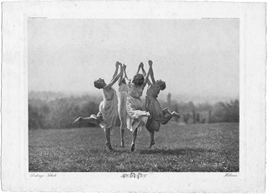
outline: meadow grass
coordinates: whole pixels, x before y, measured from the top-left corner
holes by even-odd
[[[195,124],[183,125],[173,122],[171,122],[161,127],[160,131],[155,134],[155,140],[156,144],[152,149],[148,150],[150,139],[149,134],[147,130],[139,131],[137,139],[135,152],[130,152],[131,136],[131,132],[125,130],[125,148],[120,148],[120,135],[118,126],[114,128],[111,138],[112,144],[114,151],[110,151],[104,146],[105,139],[103,130],[97,127],[87,128],[60,129],[40,130],[29,130],[29,171],[32,172],[239,172],[239,123],[233,123]]]

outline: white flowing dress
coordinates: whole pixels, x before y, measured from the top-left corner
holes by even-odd
[[[145,117],[146,113],[146,111],[143,111],[143,107],[142,102],[140,97],[142,96],[143,89],[140,87],[135,86],[134,84],[130,84],[130,90],[128,94],[126,103],[127,115],[127,127],[130,131],[135,132],[133,131],[137,128],[140,130],[144,128],[146,123],[148,119],[148,117]]]
[[[117,97],[116,92],[112,87],[104,87],[103,90],[103,101],[100,103],[99,108],[99,112],[97,116],[99,117],[101,116],[103,120],[103,122],[100,122],[100,125],[103,129],[108,128],[112,129],[115,125],[118,115],[118,101]]]

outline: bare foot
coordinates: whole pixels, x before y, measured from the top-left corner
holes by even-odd
[[[151,142],[151,143],[148,149],[151,149],[152,146],[155,145],[155,142]]]
[[[124,141],[121,141],[121,147],[124,148],[125,146]]]
[[[135,149],[135,144],[132,144],[131,147],[131,151],[132,153]]]
[[[81,121],[82,119],[82,117],[79,117],[76,119],[75,120],[73,123],[76,123]]]
[[[180,117],[179,113],[178,113],[174,111],[172,112],[172,116],[174,116],[178,118],[180,118]]]
[[[113,150],[113,148],[112,148],[110,143],[106,142],[105,145],[107,146],[109,150]]]

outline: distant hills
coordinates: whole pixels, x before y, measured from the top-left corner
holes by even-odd
[[[187,102],[191,101],[195,103],[202,103],[207,102],[211,104],[221,101],[222,102],[227,102],[231,100],[237,99],[240,97],[233,97],[217,96],[211,96],[213,95],[208,96],[204,95],[205,96],[197,95],[191,95],[182,94],[178,95],[173,95],[172,99],[177,100],[179,102]]]
[[[65,91],[61,92],[47,91],[30,91],[28,94],[28,98],[31,99],[39,99],[47,101],[63,98],[75,97],[90,96],[98,98],[101,98],[102,95],[100,91],[92,93],[86,92],[71,92]],[[199,103],[208,103],[212,104],[220,101],[223,102],[227,102],[231,100],[237,99],[240,97],[232,97],[214,96],[210,96],[202,95],[204,96],[199,95],[181,94],[171,94],[171,98],[176,101],[180,103],[181,102],[193,102],[198,104]],[[159,94],[159,100],[166,101],[167,99],[167,93],[163,92]],[[143,98],[146,94],[144,91],[143,96]]]

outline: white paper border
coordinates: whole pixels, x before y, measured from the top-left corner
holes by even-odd
[[[265,4],[261,3],[188,2],[166,1],[77,1],[73,2],[61,1],[53,2],[3,2],[2,7],[3,11],[2,15],[3,49],[2,75],[2,185],[4,190],[15,191],[80,191],[103,192],[259,192],[264,190],[265,152],[265,66],[266,62],[265,17]],[[224,177],[225,173],[149,173],[145,179],[120,179],[121,173],[57,173],[57,178],[33,178],[28,171],[28,96],[27,45],[27,17],[66,18],[117,19],[190,19],[213,18],[240,18],[240,24],[240,113],[240,173],[233,173],[238,177]],[[39,173],[45,175],[48,173]]]

